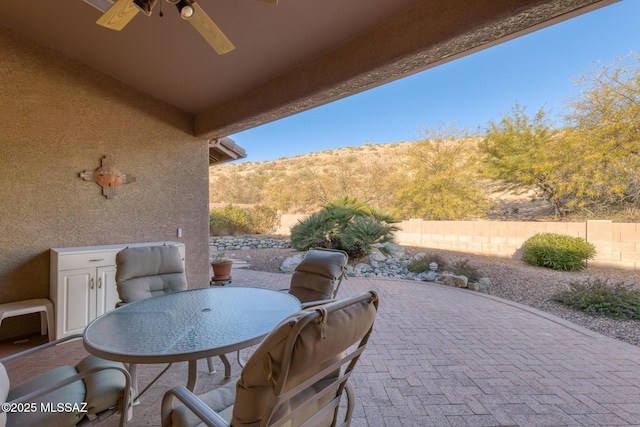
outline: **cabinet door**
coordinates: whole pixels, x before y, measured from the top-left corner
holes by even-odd
[[[96,316],[99,316],[115,308],[116,304],[120,299],[117,291],[115,278],[116,270],[116,266],[111,266],[107,267],[101,267],[97,269],[97,275],[98,279],[97,286],[97,309]]]
[[[59,272],[58,281],[59,292],[58,293],[58,303],[64,305],[57,310],[58,317],[57,322],[57,338],[77,333],[82,333],[84,329],[91,319],[95,318],[95,294],[96,268],[86,268],[63,271]]]

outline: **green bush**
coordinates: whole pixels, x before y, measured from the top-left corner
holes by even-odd
[[[361,257],[370,251],[373,245],[390,241],[393,237],[393,233],[399,229],[394,224],[398,222],[395,218],[366,204],[349,197],[342,197],[331,201],[320,211],[315,213],[300,221],[291,228],[291,246],[300,251],[305,251],[313,247],[320,247],[345,250],[352,258]]]
[[[583,283],[572,283],[570,289],[559,293],[554,296],[554,300],[570,307],[593,314],[601,314],[609,317],[635,319],[640,321],[640,290],[636,289],[629,289],[621,283],[611,286],[606,281],[594,280],[594,281]]]
[[[209,216],[210,234],[215,235],[257,234],[267,234],[274,231],[278,226],[280,217],[276,211],[270,208],[258,205],[251,208],[243,208],[232,205],[228,205],[222,208],[211,209]]]
[[[522,260],[530,265],[546,267],[556,270],[567,271],[576,271],[585,269],[587,260],[594,258],[596,253],[595,247],[581,238],[551,233],[541,233],[533,236],[526,241],[523,246],[523,251]]]
[[[429,263],[435,262],[438,266],[438,270],[441,270],[445,267],[446,263],[445,261],[440,255],[432,253],[426,253],[423,257],[415,258],[410,261],[407,265],[407,270],[413,273],[418,274],[429,270]]]

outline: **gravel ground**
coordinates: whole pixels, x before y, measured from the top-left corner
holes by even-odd
[[[640,321],[613,319],[597,315],[592,315],[572,309],[553,301],[552,296],[559,291],[567,289],[571,283],[598,279],[607,281],[611,284],[622,283],[630,287],[640,288],[640,273],[631,271],[593,267],[581,272],[561,272],[543,268],[530,266],[520,261],[502,258],[496,258],[425,248],[406,247],[404,251],[411,256],[419,252],[427,252],[439,255],[449,264],[459,260],[466,260],[483,276],[490,278],[492,285],[486,293],[538,309],[613,338],[635,345],[640,347]],[[296,249],[253,249],[250,250],[226,251],[227,256],[249,261],[249,269],[270,272],[280,272],[279,267],[286,258],[296,253]]]

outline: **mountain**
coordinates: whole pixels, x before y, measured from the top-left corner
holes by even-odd
[[[312,212],[334,197],[347,194],[367,203],[389,209],[393,207],[392,196],[394,189],[393,177],[405,166],[407,153],[412,149],[414,142],[398,142],[386,144],[368,144],[310,153],[293,157],[261,162],[230,163],[211,167],[209,172],[210,192],[210,202],[228,204],[261,204],[276,208],[286,213],[307,213]],[[487,219],[530,220],[547,217],[553,213],[544,201],[535,198],[532,194],[516,195],[495,191],[495,184],[488,181],[484,187],[496,205],[487,215]]]

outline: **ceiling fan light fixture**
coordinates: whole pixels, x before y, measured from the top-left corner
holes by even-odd
[[[186,20],[192,17],[194,13],[194,9],[191,3],[187,0],[180,0],[176,5],[179,11],[181,17]]]
[[[147,16],[151,16],[153,6],[155,5],[156,1],[157,0],[133,0],[134,5]]]

